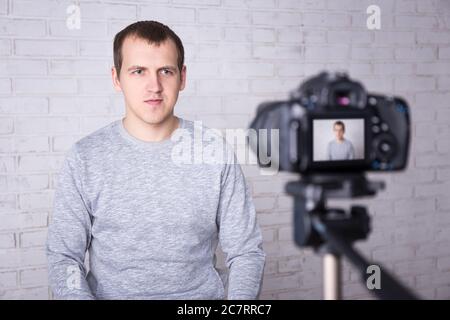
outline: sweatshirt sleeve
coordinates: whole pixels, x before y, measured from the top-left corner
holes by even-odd
[[[91,221],[88,209],[83,195],[82,184],[80,177],[80,171],[82,167],[76,152],[76,145],[74,145],[67,154],[58,176],[54,200],[53,218],[49,226],[46,248],[47,254],[49,277],[49,283],[57,299],[69,299],[86,300],[95,299],[90,289],[86,279],[86,270],[84,264],[85,254],[90,242]]]
[[[228,160],[222,173],[221,192],[218,211],[219,237],[220,244],[223,251],[226,255],[226,264],[229,269],[228,290],[228,299],[257,299],[259,296],[265,263],[265,254],[262,248],[262,237],[261,232],[257,224],[255,208],[241,168],[237,161],[235,154],[230,151],[228,156]]]

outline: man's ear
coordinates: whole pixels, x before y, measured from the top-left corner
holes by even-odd
[[[122,91],[119,79],[116,68],[113,66],[111,69],[111,73],[112,77],[113,85],[116,91]]]
[[[183,67],[180,74],[181,79],[180,90],[180,91],[184,89],[185,88],[186,80],[186,65],[183,65]]]

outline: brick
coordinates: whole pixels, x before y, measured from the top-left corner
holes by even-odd
[[[52,146],[52,151],[59,152],[67,152],[73,144],[83,137],[80,135],[65,135],[63,136],[56,136],[51,140],[53,141]]]
[[[272,212],[270,213],[264,213],[258,214],[258,223],[262,226],[269,226],[290,224],[292,221],[292,214],[291,212],[277,213]]]
[[[440,166],[444,166],[448,165],[450,159],[450,155],[436,155],[430,154],[432,155],[427,155],[423,154],[425,155],[418,155],[416,158],[416,166],[419,167],[428,167],[432,166],[436,167]]]
[[[395,15],[395,26],[399,28],[403,28],[411,30],[412,29],[432,29],[438,27],[438,22],[436,18],[432,16],[409,15]]]
[[[91,19],[95,20],[104,19],[127,19],[136,20],[137,14],[137,9],[135,5],[127,4],[109,4],[86,2],[88,3],[80,3],[80,10],[82,14],[83,19]],[[168,2],[167,0],[165,1],[160,0],[155,2]],[[86,24],[82,23],[82,28],[84,28]]]
[[[282,276],[272,277],[266,276],[268,277],[264,277],[263,282],[265,287],[270,289],[271,290],[287,289],[292,288],[299,288],[300,286],[300,280],[299,275],[294,275],[290,276]]]
[[[349,27],[351,24],[351,17],[349,14],[335,13],[330,13],[325,11],[321,13],[303,13],[301,22],[307,27]]]
[[[18,163],[18,171],[22,172],[33,171],[43,171],[45,172],[49,170],[57,171],[61,168],[64,156],[36,155],[23,155],[19,156]]]
[[[14,76],[19,75],[45,75],[47,72],[47,65],[46,61],[42,60],[26,60],[22,59],[18,60],[14,59],[8,59],[6,60],[0,61],[0,73],[6,75]]]
[[[415,34],[414,32],[406,31],[386,31],[382,32],[376,32],[374,35],[375,39],[374,43],[380,45],[389,45],[406,44],[415,45]]]
[[[34,175],[17,175],[8,177],[8,184],[10,187],[10,191],[19,191],[44,190],[49,188],[49,179],[47,174],[36,174]]]
[[[279,46],[259,45],[255,45],[253,51],[253,58],[272,59],[288,59],[297,60],[301,58],[303,54],[301,47],[297,46]]]
[[[26,288],[14,290],[7,290],[1,295],[0,296],[1,299],[10,300],[48,300],[49,298],[49,291],[48,286],[44,286],[46,287]]]
[[[0,173],[3,173],[14,172],[15,169],[14,160],[15,162],[14,157],[7,156],[9,157],[4,156],[0,156]]]
[[[379,60],[388,61],[392,59],[393,59],[394,55],[393,49],[388,47],[377,47],[373,48],[365,47],[359,47],[355,46],[351,48],[351,58],[355,60],[368,60],[373,61],[373,60],[377,61]]]
[[[28,0],[16,0],[12,2],[12,12],[14,15],[21,16],[57,17],[58,16],[65,13],[69,3],[62,2],[55,0],[43,0],[38,3],[34,1]]]
[[[0,214],[3,213],[9,213],[15,210],[16,208],[16,198],[15,194],[0,194]],[[3,226],[1,225],[0,225],[1,228]]]
[[[288,12],[275,12],[257,11],[252,13],[252,20],[254,24],[259,25],[282,26],[287,26],[294,25],[300,26],[302,22],[301,14],[296,12],[292,13]]]
[[[49,138],[45,136],[16,136],[15,140],[15,146],[14,150],[17,152],[45,152],[50,151],[49,146]]]
[[[438,89],[441,90],[447,90],[450,86],[450,76],[440,76],[438,79]]]
[[[448,64],[444,63],[435,62],[431,62],[429,63],[418,63],[417,66],[417,70],[416,74],[419,75],[432,75],[434,76],[439,75],[443,75],[447,74],[446,68]]]
[[[449,104],[448,104],[450,100],[450,93],[444,92],[445,93],[437,92],[432,92],[434,93],[426,92],[418,92],[416,95],[416,104],[424,107],[430,108],[427,106],[433,106],[437,108],[447,108]]]
[[[162,7],[151,5],[144,5],[140,6],[140,10],[138,14],[138,18],[144,18],[147,20],[154,20],[159,21],[166,24],[173,23],[191,23],[195,22],[195,9],[191,8]]]
[[[112,54],[113,50],[112,45],[110,41],[100,41],[84,40],[80,40],[79,43],[79,54],[82,56],[86,56],[95,57],[99,56],[103,58],[103,57],[107,56],[108,57],[112,57]]]
[[[419,185],[415,187],[415,195],[418,197],[425,197],[441,195],[447,195],[450,188],[450,182],[446,182],[448,183],[443,183],[427,184]]]
[[[42,227],[46,227],[47,225],[48,216],[47,212],[37,212],[35,213],[16,213],[0,214],[0,216],[2,219],[2,225],[0,226],[0,230],[5,230],[3,231],[9,230],[24,229]]]
[[[275,199],[272,197],[254,197],[253,200],[255,207],[258,212],[266,211],[270,211],[269,212],[274,209],[275,205]]]
[[[201,23],[224,24],[249,25],[251,20],[250,12],[242,10],[237,10],[211,9],[198,9],[198,21]]]
[[[22,19],[0,18],[0,28],[2,31],[2,35],[7,36],[37,37],[42,37],[46,35],[46,25],[44,20],[26,19]]]
[[[219,79],[211,79],[207,80],[197,80],[197,90],[199,94],[206,95],[211,95],[225,93],[248,93],[249,89],[248,81],[244,80],[240,80],[238,79],[234,81],[225,80]]]
[[[0,282],[2,285],[2,290],[11,289],[13,289],[17,287],[17,272],[13,271],[9,271],[7,272],[1,272],[0,275]],[[0,298],[1,296],[1,290],[0,292]]]
[[[14,89],[16,93],[36,94],[65,93],[77,93],[77,82],[73,79],[68,78],[62,79],[41,79],[22,78],[14,80]]]
[[[16,122],[16,133],[21,134],[37,134],[60,133],[74,133],[78,132],[79,128],[79,119],[72,117],[17,117]]]
[[[100,78],[91,78],[79,79],[78,82],[78,89],[81,94],[110,94],[114,93],[114,89],[110,78],[104,77]]]
[[[337,43],[341,44],[345,43],[368,44],[373,42],[373,38],[372,33],[365,31],[354,31],[350,32],[346,31],[341,31],[331,30],[327,32],[327,38],[329,43]]]
[[[0,153],[9,153],[13,152],[13,139],[11,138],[0,138]]]
[[[402,261],[409,260],[414,257],[414,248],[411,246],[395,246],[397,247],[386,248],[382,248],[373,250],[372,255],[373,260],[384,261]]]
[[[2,78],[4,79],[0,79],[0,94],[10,94],[11,92],[11,88],[12,88],[11,84],[11,80],[10,79]]]
[[[0,56],[7,56],[11,54],[12,48],[11,40],[9,39],[0,39]]]
[[[110,63],[109,61],[94,59],[96,60],[61,60],[51,60],[49,66],[50,74],[59,75],[105,75],[110,73]]]
[[[235,59],[245,59],[251,57],[251,46],[247,45],[226,43],[219,43],[215,44],[199,44],[198,49],[197,58],[205,58],[210,59],[212,56],[216,59],[226,58],[231,56]]]
[[[16,245],[15,234],[13,233],[0,233],[0,249],[7,249],[14,248]],[[2,274],[0,272],[0,280]],[[0,283],[2,283],[1,280]]]
[[[66,24],[66,20],[60,21],[49,21],[49,31],[51,36],[59,37],[72,38],[72,37],[77,38],[81,37],[84,38],[92,38],[105,37],[107,34],[107,26],[106,22],[96,22],[84,21],[85,18],[83,14],[83,19],[80,25],[80,29],[69,29]]]
[[[53,192],[34,192],[32,193],[21,193],[19,196],[19,205],[20,209],[25,210],[30,210],[47,208],[51,208],[53,204]]]
[[[414,47],[395,48],[395,59],[401,61],[415,61],[413,62],[422,61],[431,61],[436,59],[437,54],[435,49],[430,47],[419,47]]]
[[[6,0],[0,0],[0,14],[5,15],[6,15],[8,10],[7,11],[8,7],[8,1]],[[1,280],[0,282],[1,284]]]
[[[429,91],[435,89],[436,85],[434,78],[429,76],[398,76],[395,78],[394,85],[396,90],[411,91]]]
[[[81,124],[81,136],[86,135],[95,131],[111,123],[115,119],[108,117],[102,116],[98,116],[100,117],[86,117],[82,119]]]
[[[48,103],[46,98],[42,97],[38,98],[22,97],[16,97],[12,98],[8,97],[9,98],[0,98],[0,113],[5,114],[19,114],[23,113],[27,114],[40,113],[48,113]]]
[[[273,29],[267,28],[253,28],[252,31],[252,41],[255,42],[274,42],[275,40],[275,32]]]
[[[15,40],[15,54],[21,56],[30,56],[34,57],[41,56],[74,56],[76,51],[76,46],[75,42],[66,40]]]
[[[449,44],[450,42],[450,37],[448,37],[448,32],[442,31],[432,30],[434,31],[430,31],[420,30],[422,31],[417,31],[417,36],[416,34],[418,44]]]
[[[48,276],[47,269],[45,268],[41,268],[39,269],[28,269],[20,271],[19,278],[20,276],[20,283],[22,287],[38,286],[43,285],[48,285]]]
[[[14,123],[13,118],[0,118],[0,134],[9,134],[14,132]]]

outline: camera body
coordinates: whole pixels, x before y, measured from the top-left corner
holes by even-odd
[[[266,129],[269,136],[272,129],[279,129],[279,141],[271,141],[267,136],[268,146],[262,146],[258,143],[251,143],[254,150],[259,156],[260,148],[267,148],[266,154],[271,154],[272,161],[276,161],[280,170],[300,173],[347,172],[382,171],[402,170],[406,167],[409,149],[410,127],[409,108],[405,100],[400,98],[371,94],[367,92],[361,83],[350,80],[346,74],[324,72],[307,80],[296,90],[292,92],[289,101],[266,102],[257,107],[257,115],[249,127],[256,130]],[[278,154],[273,153],[278,148]]]

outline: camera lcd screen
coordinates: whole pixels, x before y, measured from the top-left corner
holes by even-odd
[[[363,118],[341,119],[313,119],[312,123],[313,125],[313,162],[330,161],[344,161],[365,160],[365,121]]]

